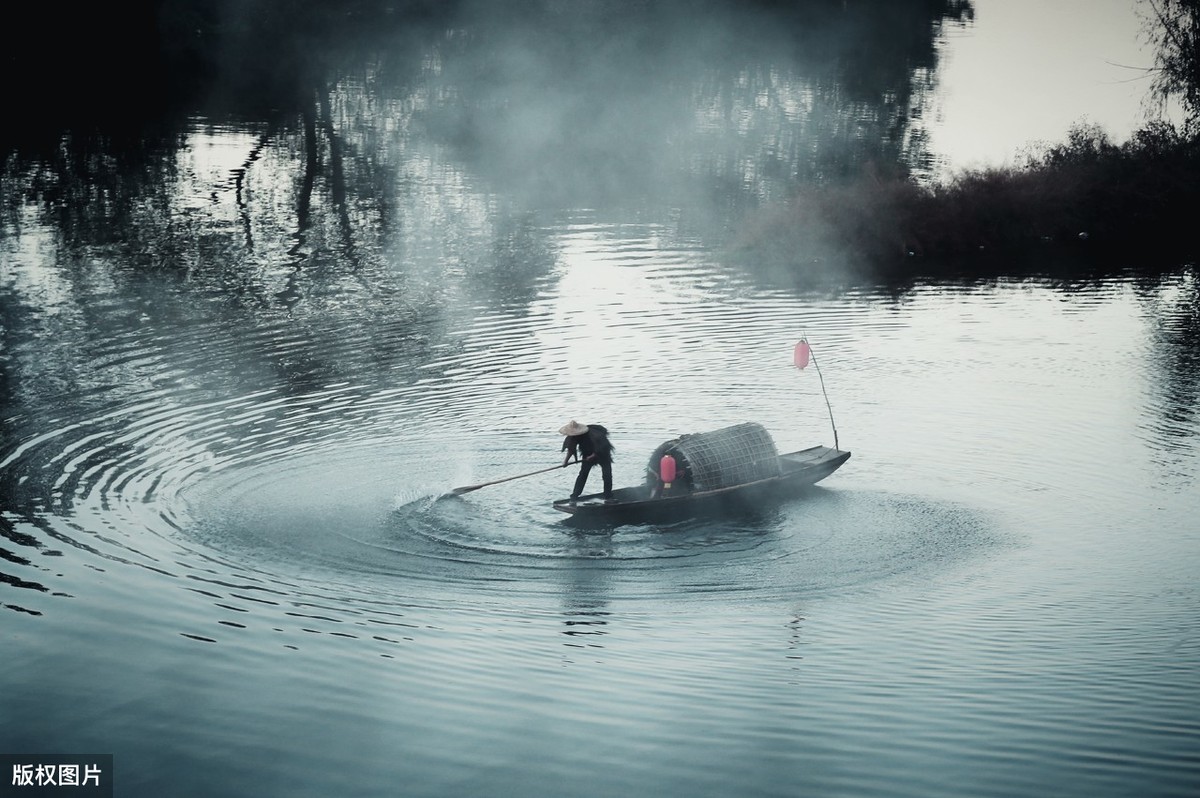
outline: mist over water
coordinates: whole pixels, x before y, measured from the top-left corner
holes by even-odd
[[[939,39],[947,26],[975,25],[972,4],[659,3],[458,4],[295,20],[304,37],[255,37],[273,17],[234,3],[193,65],[199,87],[181,113],[104,131],[77,122],[61,137],[15,143],[0,175],[0,718],[0,753],[113,752],[118,795],[826,795],[1192,795],[1198,783],[1197,500],[1200,371],[1195,358],[1200,285],[1194,268],[1090,270],[1073,263],[946,281],[913,276],[902,285],[803,280],[779,265],[730,264],[724,244],[745,217],[785,195],[792,180],[936,166],[922,110],[936,99]],[[639,483],[653,448],[676,435],[757,420],[786,452],[834,441],[820,380],[791,366],[791,347],[802,334],[815,346],[847,465],[802,497],[743,514],[581,529],[550,506],[570,490],[573,468],[450,496],[452,488],[554,466],[566,419],[603,423],[614,433],[616,484]],[[162,25],[196,22],[176,3]]]

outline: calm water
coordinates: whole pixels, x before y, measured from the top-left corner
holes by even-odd
[[[642,147],[621,164],[605,160],[604,136],[529,147],[519,118],[557,113],[563,105],[529,97],[466,145],[440,127],[452,110],[493,108],[495,84],[464,101],[452,36],[395,84],[367,70],[334,86],[311,128],[191,116],[172,146],[132,165],[94,152],[76,172],[37,158],[6,171],[0,282],[0,642],[0,752],[114,753],[118,795],[1192,796],[1200,789],[1200,533],[1199,276],[1194,268],[1095,275],[801,290],[780,273],[728,265],[717,239],[735,209],[770,200],[778,177],[746,167],[794,131],[785,110],[811,86],[764,71],[779,91],[726,92],[718,70],[693,86],[686,124],[653,85],[632,100],[662,114],[633,132]],[[568,492],[574,472],[552,472],[451,498],[449,488],[553,466],[567,418],[607,424],[617,445],[616,483],[636,482],[653,447],[672,436],[749,420],[764,423],[784,451],[833,441],[817,374],[791,368],[791,346],[805,333],[815,347],[848,463],[810,496],[739,517],[581,531],[548,506]],[[760,96],[769,124],[750,111],[714,114],[710,100]],[[616,176],[643,175],[627,197],[589,180],[610,166]],[[655,151],[663,126],[692,136]],[[727,150],[730,124],[755,146]]]

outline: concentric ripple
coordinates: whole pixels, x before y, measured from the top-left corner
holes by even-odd
[[[449,487],[543,468],[558,441],[554,436],[491,432],[469,436],[431,424],[409,433],[392,428],[404,412],[402,392],[373,393],[344,383],[289,397],[271,391],[187,406],[162,401],[128,406],[31,441],[10,456],[8,466],[44,462],[49,502],[42,512],[11,517],[12,541],[37,548],[57,539],[108,562],[140,567],[157,578],[185,579],[189,590],[216,600],[217,607],[261,614],[265,606],[317,601],[328,618],[343,619],[369,605],[475,602],[559,592],[563,578],[589,568],[603,574],[611,598],[754,600],[780,595],[819,595],[870,583],[948,556],[944,542],[966,538],[979,546],[989,539],[984,519],[961,510],[873,493],[847,494],[820,489],[801,499],[754,514],[602,529],[579,529],[549,506],[573,481],[574,471],[553,472],[456,496]],[[632,454],[618,461],[619,478],[640,466]]]
[[[702,252],[658,226],[610,226],[580,217],[555,227],[556,258],[549,272],[534,276],[525,303],[483,302],[470,278],[429,305],[397,304],[392,291],[233,314],[183,312],[156,323],[119,314],[113,334],[81,349],[89,389],[70,396],[54,416],[15,420],[26,432],[0,463],[15,509],[4,517],[16,584],[54,589],[55,577],[26,551],[75,548],[101,560],[137,565],[154,575],[206,582],[205,592],[225,596],[233,585],[257,584],[277,599],[318,595],[330,618],[355,594],[370,602],[474,602],[554,593],[572,572],[601,574],[613,598],[678,597],[738,601],[854,590],[995,546],[994,519],[968,502],[926,499],[928,480],[956,470],[1030,490],[1054,476],[1024,466],[1025,450],[998,440],[982,459],[971,445],[942,447],[939,462],[909,456],[935,428],[918,421],[942,390],[938,373],[970,373],[980,352],[999,363],[1004,341],[974,337],[978,319],[1011,312],[1003,289],[967,298],[937,290],[918,296],[901,312],[884,299],[854,293],[805,299],[728,276]],[[784,451],[829,441],[834,406],[842,419],[842,446],[858,452],[846,468],[808,496],[746,516],[598,529],[578,529],[549,505],[568,491],[574,471],[549,472],[453,497],[451,488],[543,469],[559,458],[557,428],[567,417],[603,421],[615,434],[617,483],[640,482],[645,455],[666,438],[746,420],[764,422]],[[989,408],[1013,403],[1012,423],[1044,424],[1053,407],[1023,404],[1043,383],[1027,361],[991,374]],[[1099,469],[1104,441],[1072,417],[1080,469]],[[827,376],[790,367],[790,348],[801,333],[810,335]],[[1047,296],[1041,303],[1022,297],[1029,323],[1072,325]],[[974,402],[958,402],[946,422],[964,430],[983,424]],[[940,328],[916,322],[937,315],[957,321],[962,345],[948,351]],[[1121,299],[1114,288],[1092,297],[1098,313]],[[903,345],[902,359],[885,350]]]

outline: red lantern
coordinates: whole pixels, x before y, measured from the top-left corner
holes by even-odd
[[[664,484],[664,488],[669,488],[677,475],[677,468],[675,459],[671,455],[667,454],[660,459],[660,478]]]
[[[804,369],[809,363],[811,355],[811,348],[807,340],[802,340],[796,344],[794,351],[794,365],[800,369]]]

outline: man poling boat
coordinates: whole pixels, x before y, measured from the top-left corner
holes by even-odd
[[[608,437],[608,431],[604,426],[597,424],[585,425],[573,420],[559,429],[559,434],[565,436],[560,450],[566,453],[563,463],[564,468],[573,459],[581,465],[570,500],[578,499],[584,489],[591,469],[597,465],[601,468],[603,484],[603,497],[611,500],[612,488],[612,455],[614,448]]]
[[[779,455],[769,433],[761,425],[747,422],[708,432],[684,435],[661,444],[651,455],[643,484],[616,489],[607,498],[602,492],[554,501],[553,507],[581,519],[621,523],[666,520],[717,510],[758,507],[765,501],[790,497],[830,475],[850,457],[850,452],[828,447],[819,446]]]
[[[557,431],[564,437],[561,449],[565,454],[563,464],[452,490],[457,495],[493,485],[567,467],[573,461],[581,464],[570,497],[553,502],[553,508],[581,518],[606,522],[637,522],[683,516],[734,506],[756,507],[764,500],[787,497],[822,480],[838,469],[852,454],[840,449],[832,409],[815,355],[807,339],[802,337],[793,349],[793,365],[802,372],[810,363],[817,369],[833,432],[834,447],[817,446],[780,455],[769,432],[758,423],[745,422],[707,432],[686,434],[665,442],[652,451],[643,484],[613,490],[612,483],[612,444],[606,427],[572,420]],[[602,492],[583,495],[591,469],[598,465],[602,473]]]
[[[581,494],[587,476],[583,470],[571,497],[553,502],[554,508],[579,518],[608,522],[631,522],[666,519],[735,506],[753,507],[768,499],[790,496],[830,475],[850,458],[850,452],[841,450],[830,404],[816,358],[807,339],[802,337],[793,349],[793,365],[802,372],[810,363],[816,367],[829,414],[834,440],[834,447],[817,446],[780,455],[768,430],[756,423],[746,422],[708,432],[683,435],[659,445],[650,455],[644,484],[614,490],[607,481],[603,493]],[[587,428],[580,425],[559,432],[580,431]]]

